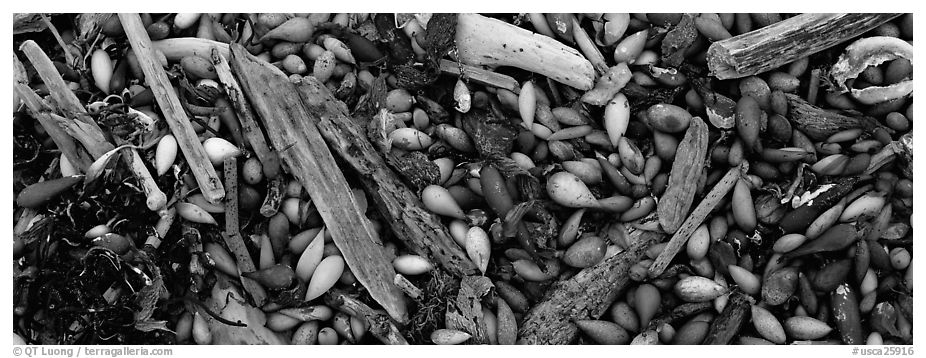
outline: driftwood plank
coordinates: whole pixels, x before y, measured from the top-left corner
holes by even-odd
[[[335,98],[325,86],[312,77],[307,75],[297,87],[312,116],[322,135],[334,151],[356,171],[367,193],[372,197],[375,204],[398,238],[417,254],[434,259],[439,264],[456,276],[464,276],[478,273],[478,269],[451,237],[446,227],[436,215],[425,209],[421,201],[400,179],[388,166],[373,146],[366,138],[358,124],[350,118],[346,106]]]
[[[213,49],[211,58],[217,74],[229,98],[229,102],[233,105],[237,113],[244,134],[261,163],[263,172],[267,178],[274,178],[278,175],[280,168],[280,163],[278,154],[274,151],[270,149],[264,137],[264,135],[255,118],[252,109],[248,105],[243,94],[240,86],[234,77],[228,64],[226,57],[222,55],[218,49]]]
[[[293,83],[276,67],[251,55],[241,45],[233,44],[231,48],[230,65],[248,98],[267,129],[272,144],[279,149],[281,159],[310,195],[327,227],[331,230],[334,241],[352,272],[375,300],[397,321],[406,322],[408,318],[407,310],[402,292],[393,282],[396,273],[379,240],[369,220],[363,215],[344,177],[314,122],[309,119],[314,116],[300,97]]]
[[[225,196],[224,188],[185,112],[165,72],[156,59],[151,42],[138,14],[134,13],[120,13],[119,17],[132,48],[145,75],[146,81],[151,89],[178,144],[205,198],[212,203],[219,203]]]
[[[604,313],[630,281],[629,269],[642,259],[648,247],[662,240],[663,234],[645,231],[631,231],[629,235],[630,245],[625,251],[606,259],[597,265],[584,269],[570,279],[556,283],[551,287],[543,301],[534,306],[527,314],[519,330],[519,344],[571,344],[576,338],[579,330],[572,321],[579,319],[597,319]]]
[[[745,77],[761,73],[824,50],[876,27],[902,14],[897,13],[863,14],[837,14],[810,13],[799,15],[743,34],[713,43],[709,48],[707,54],[707,62],[711,73],[721,80]]]

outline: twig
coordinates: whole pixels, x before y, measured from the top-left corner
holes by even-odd
[[[166,206],[167,200],[166,194],[161,191],[156,182],[145,165],[143,160],[136,149],[130,149],[131,156],[122,156],[122,160],[126,164],[141,186],[146,196],[146,204],[149,209],[153,211],[158,211],[162,209]],[[117,136],[113,135],[114,140],[119,146],[128,143]]]
[[[172,206],[171,207],[162,209],[158,211],[160,218],[154,228],[154,234],[149,236],[148,237],[145,242],[145,247],[151,246],[150,247],[155,250],[159,247],[162,241],[172,225],[176,217],[176,208]]]
[[[224,164],[224,171],[226,195],[225,202],[225,231],[222,236],[226,244],[235,256],[238,268],[240,272],[251,272],[256,271],[256,267],[240,234],[238,204],[238,190],[237,175],[238,169],[236,157],[225,158]],[[239,275],[242,283],[245,289],[250,295],[254,301],[254,304],[259,307],[265,303],[267,298],[266,292],[260,284],[252,279]]]
[[[697,206],[674,234],[666,246],[649,268],[649,277],[654,278],[662,274],[669,263],[680,250],[688,239],[701,224],[710,212],[715,208],[747,170],[747,165],[744,163],[743,165],[730,168],[726,174],[721,179]]]
[[[337,289],[331,289],[324,297],[326,304],[340,311],[353,316],[365,318],[370,325],[370,333],[384,343],[391,345],[407,345],[408,343],[396,326],[388,316],[375,311],[365,304],[347,295],[344,291]]]
[[[259,126],[251,109],[248,105],[239,84],[232,74],[226,58],[222,56],[217,49],[212,49],[212,61],[220,80],[224,87],[230,102],[236,111],[244,134],[261,163],[266,178],[274,178],[278,175],[280,168],[280,162],[279,155],[270,149],[264,137],[263,132]]]
[[[150,40],[138,14],[119,13],[119,17],[127,37],[145,74],[146,79],[182,152],[194,175],[205,198],[210,202],[217,203],[225,196],[224,188],[206,154],[163,69],[157,61]]]
[[[397,286],[411,298],[417,300],[422,296],[422,290],[409,281],[404,275],[400,274],[396,274],[394,282]]]
[[[594,66],[596,73],[596,78],[605,74],[609,68],[602,53],[585,30],[580,25],[575,15],[570,15],[571,21],[571,24],[566,26],[572,26],[574,40],[582,52],[592,64]]]
[[[46,24],[49,30],[58,43],[64,53],[68,65],[72,66],[76,66],[77,64],[76,60],[67,45],[62,38],[56,28],[45,14],[40,14],[41,18]]]
[[[517,94],[520,92],[520,86],[516,80],[509,76],[473,66],[467,65],[444,59],[440,60],[440,68],[443,73],[456,76],[461,76],[470,81],[480,84],[505,89]],[[461,68],[463,73],[461,74]]]

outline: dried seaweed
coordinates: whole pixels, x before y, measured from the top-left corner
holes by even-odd
[[[517,135],[517,130],[508,122],[494,116],[491,112],[479,109],[474,109],[463,115],[463,123],[462,128],[473,140],[477,151],[482,157],[503,156],[507,157],[511,153],[515,139]]]
[[[694,26],[692,17],[688,14],[684,14],[678,24],[667,32],[661,44],[663,65],[671,67],[676,67],[684,61],[684,57],[687,50],[697,38],[698,33]]]

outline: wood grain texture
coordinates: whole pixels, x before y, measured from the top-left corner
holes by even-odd
[[[308,192],[351,271],[374,299],[398,322],[407,322],[408,314],[403,294],[392,282],[396,273],[370,221],[363,214],[332,154],[316,126],[313,113],[303,101],[293,83],[276,67],[251,55],[241,45],[233,44],[231,48],[230,65],[244,91],[268,132],[271,142],[279,151],[282,161]]]
[[[238,203],[238,173],[237,158],[229,157],[223,162],[226,193],[224,202],[225,212],[225,231],[222,236],[227,246],[235,257],[239,271],[243,273],[257,271],[256,267],[240,233]],[[263,306],[267,298],[267,294],[261,285],[252,279],[239,275],[243,286],[257,307]]]
[[[592,89],[595,72],[593,65],[578,51],[561,43],[555,39],[491,18],[476,14],[458,14],[455,43],[458,50],[457,55],[459,62],[471,65],[511,66],[523,69],[549,77],[559,82],[581,90]]]
[[[895,13],[865,14],[840,14],[808,13],[795,16],[759,29],[713,43],[709,48],[707,54],[707,62],[711,74],[722,80],[744,77],[761,73],[824,50],[859,35],[903,14]]]
[[[477,274],[478,270],[460,246],[452,239],[446,226],[442,224],[438,216],[424,208],[423,204],[416,194],[409,189],[389,167],[363,133],[361,127],[349,116],[346,106],[334,97],[326,87],[311,76],[307,76],[296,86],[311,116],[307,119],[315,122],[321,134],[337,154],[354,170],[376,207],[390,226],[398,239],[415,253],[433,260],[456,276],[464,276]]]
[[[591,267],[584,269],[571,278],[553,284],[542,301],[534,306],[525,316],[519,330],[519,344],[570,344],[577,338],[579,330],[573,321],[579,319],[596,319],[606,312],[618,295],[630,282],[629,269],[643,258],[646,250],[652,245],[662,240],[664,234],[638,230],[630,232],[628,238],[630,245],[625,251],[610,257]]]
[[[217,74],[229,98],[229,102],[233,105],[242,128],[243,134],[250,144],[257,157],[261,163],[263,172],[267,178],[274,178],[278,175],[280,168],[280,160],[278,154],[269,148],[262,131],[252,111],[245,98],[240,86],[232,73],[227,61],[227,57],[223,56],[218,49],[214,47],[211,58]]]
[[[134,13],[120,13],[119,17],[127,37],[142,69],[147,83],[151,89],[169,127],[171,132],[176,139],[183,155],[196,179],[202,193],[209,202],[218,203],[226,196],[223,185],[217,174],[187,116],[164,70],[157,60],[149,37],[138,14]]]

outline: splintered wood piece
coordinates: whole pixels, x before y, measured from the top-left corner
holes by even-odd
[[[262,131],[254,116],[252,109],[248,105],[240,86],[232,73],[227,61],[226,57],[222,55],[218,49],[212,49],[212,62],[215,68],[220,81],[223,85],[230,101],[236,111],[244,134],[261,163],[264,174],[268,178],[275,178],[279,172],[280,168],[280,162],[278,154],[269,148]]]
[[[854,116],[845,115],[825,110],[809,103],[795,94],[785,94],[788,101],[788,118],[795,128],[799,130],[810,138],[816,141],[821,141],[838,132],[849,129],[860,128],[864,130],[869,131],[882,126],[874,119],[870,117],[860,115]]]
[[[824,50],[868,31],[902,14],[896,13],[860,13],[840,14],[808,13],[795,16],[759,29],[713,43],[709,48],[707,54],[707,63],[711,74],[722,80],[739,78],[757,74],[773,69]]]
[[[698,117],[694,117],[677,149],[676,156],[673,162],[665,192],[657,204],[658,219],[663,229],[670,234],[675,232],[686,217],[693,203],[697,189],[697,184],[705,169],[704,164],[709,143],[708,136],[708,129],[706,123]]]
[[[398,322],[407,322],[408,314],[404,296],[401,291],[393,282],[396,272],[369,220],[363,214],[333,156],[312,119],[317,117],[303,101],[293,83],[276,67],[251,55],[240,45],[232,44],[229,62],[233,71],[256,112],[261,118],[275,148],[279,148],[281,159],[308,192],[351,271],[374,299]]]
[[[662,274],[666,267],[685,244],[689,238],[705,219],[710,212],[715,208],[747,170],[745,163],[737,167],[731,167],[721,179],[702,200],[674,234],[664,249],[654,261],[649,270],[649,278],[655,278]]]
[[[237,177],[238,172],[237,159],[234,157],[230,157],[223,160],[226,195],[224,202],[225,212],[225,233],[222,235],[227,246],[235,256],[238,268],[240,272],[251,272],[256,271],[256,266],[253,261],[240,233],[238,205],[238,182]],[[258,282],[252,279],[239,275],[244,288],[250,295],[256,306],[260,307],[266,302],[267,296],[265,291]]]
[[[196,179],[202,193],[209,202],[218,203],[225,197],[224,187],[195,132],[165,72],[157,60],[145,27],[137,13],[120,13],[119,17],[127,37],[145,75],[146,81],[151,89],[169,127],[177,141],[183,155]]]
[[[346,105],[336,99],[326,87],[311,76],[307,76],[296,86],[311,115],[310,120],[316,120],[319,130],[332,149],[354,170],[372,201],[398,238],[416,254],[431,258],[454,275],[461,276],[477,274],[478,270],[463,250],[451,237],[446,227],[437,216],[424,208],[423,204],[416,194],[409,189],[389,167],[373,146],[367,139],[359,125],[349,116]]]
[[[330,306],[340,311],[348,314],[352,316],[364,318],[370,325],[369,331],[375,337],[385,344],[392,345],[407,345],[408,343],[396,326],[394,322],[386,315],[378,312],[356,299],[347,295],[344,291],[337,289],[331,289],[324,297],[325,303]]]
[[[596,319],[603,315],[617,297],[618,293],[624,290],[630,281],[629,272],[630,268],[641,260],[650,246],[662,240],[665,235],[654,232],[636,230],[629,233],[630,246],[624,251],[608,258],[593,266],[584,269],[571,278],[558,282],[551,286],[543,301],[534,306],[525,316],[519,330],[519,344],[546,344],[555,345],[572,343],[578,335],[578,327],[571,322],[578,319]]]

